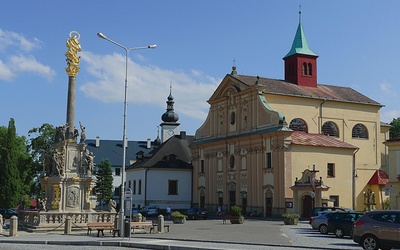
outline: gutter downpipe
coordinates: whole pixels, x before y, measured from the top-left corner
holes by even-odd
[[[357,148],[353,153],[353,162],[352,166],[353,170],[352,191],[352,209],[355,210],[356,210],[356,182],[355,184],[357,176],[356,167],[356,163],[355,158],[356,154],[359,150],[359,148]]]
[[[320,103],[319,115],[318,124],[319,122],[318,127],[318,131],[319,129],[318,133],[321,134],[322,134],[322,113],[323,115],[322,110],[322,105],[326,102],[326,98],[324,98],[322,103]]]

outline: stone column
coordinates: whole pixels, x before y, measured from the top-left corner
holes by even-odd
[[[9,236],[17,236],[18,223],[18,219],[17,216],[12,216],[10,220],[10,223]]]

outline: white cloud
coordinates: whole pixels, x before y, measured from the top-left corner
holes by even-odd
[[[392,122],[393,119],[396,118],[400,117],[400,111],[398,110],[390,110],[388,111],[382,111],[381,114],[381,118],[380,116],[382,122],[388,123]]]
[[[9,61],[12,67],[11,67],[14,71],[19,72],[30,72],[39,75],[48,79],[48,80],[52,80],[55,76],[56,74],[54,70],[53,70],[48,66],[46,66],[37,61],[33,56],[25,57],[21,55],[16,56],[16,55],[10,57]]]
[[[396,91],[394,91],[392,85],[388,83],[384,82],[382,83],[380,83],[380,90],[381,90],[383,95],[396,96]]]
[[[40,47],[42,43],[39,39],[35,38],[34,38],[30,40],[19,34],[15,32],[9,31],[5,31],[1,29],[0,30],[0,51],[2,51],[8,48],[8,47],[15,46],[19,49],[28,52]]]
[[[14,77],[14,75],[11,69],[5,64],[0,60],[0,79],[5,81],[9,81],[10,80]]]
[[[166,101],[169,94],[169,86],[172,85],[172,93],[175,103],[174,108],[178,115],[184,115],[198,119],[205,119],[209,108],[207,101],[219,84],[220,80],[204,74],[195,70],[189,73],[164,69],[154,66],[143,66],[129,60],[128,69],[128,103],[132,103],[144,105],[155,105],[161,107],[166,108]],[[121,102],[124,97],[125,67],[125,58],[121,54],[117,54],[101,56],[86,51],[81,53],[81,58],[87,65],[86,71],[98,79],[84,84],[79,88],[88,96],[106,102]]]

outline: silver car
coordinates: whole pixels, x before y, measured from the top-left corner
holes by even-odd
[[[384,249],[390,249],[393,247],[400,247],[400,210],[377,210],[375,211],[368,212],[354,223],[353,236],[353,241],[361,245],[365,249],[371,250]]]
[[[328,222],[327,224],[328,219],[332,213],[334,213],[337,211],[324,211],[322,212],[318,212],[318,216],[311,217],[310,224],[311,225],[313,229],[317,230],[322,234],[327,234],[328,232]]]

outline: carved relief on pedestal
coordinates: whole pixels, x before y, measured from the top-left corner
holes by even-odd
[[[80,191],[78,187],[74,186],[68,188],[67,195],[66,206],[68,207],[75,208],[79,206],[80,196]]]
[[[52,207],[53,209],[57,209],[59,208],[60,196],[60,186],[58,184],[54,184],[53,187],[54,198],[52,203]]]

